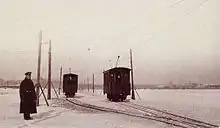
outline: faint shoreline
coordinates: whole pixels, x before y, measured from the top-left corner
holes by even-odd
[[[218,87],[206,88],[208,87],[200,88],[176,88],[168,87],[170,88],[166,87],[161,88],[160,86],[160,88],[156,87],[155,88],[149,87],[151,88],[147,87],[139,87],[135,88],[138,90],[143,89],[160,90],[215,90],[220,89],[220,87],[216,86]],[[17,89],[19,88],[19,85],[0,85],[0,88],[6,88],[4,89],[8,88]],[[102,87],[100,87],[99,85],[95,87],[95,90],[102,89]],[[87,88],[85,86],[82,88],[79,87],[78,91],[79,90],[89,89]],[[93,89],[91,88],[90,88],[91,91]],[[89,86],[91,87],[91,85]],[[55,88],[57,88],[56,86]]]

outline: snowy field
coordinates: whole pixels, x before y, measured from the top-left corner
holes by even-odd
[[[83,108],[71,106],[64,103],[57,103],[57,100],[49,100],[50,105],[48,108],[41,96],[40,106],[37,108],[39,113],[31,115],[35,120],[27,121],[23,120],[23,116],[19,112],[19,103],[20,101],[19,96],[18,89],[0,89],[0,127],[3,128],[88,128],[92,127],[99,128],[147,128],[168,128],[172,126],[161,123],[154,121],[136,118],[112,113],[108,113],[90,110]],[[161,109],[165,109],[172,112],[197,119],[220,125],[220,104],[219,100],[220,96],[220,90],[138,90],[141,100],[136,96],[136,100],[130,102],[135,102],[137,103],[155,107]],[[113,104],[106,100],[106,95],[104,96],[100,90],[96,90],[95,93],[79,90],[76,96],[76,99],[93,104],[101,106],[116,107],[120,108],[120,106],[110,106]]]
[[[220,90],[138,90],[139,94],[141,98],[141,100],[137,100],[134,102],[151,106],[155,108],[167,110],[171,112],[200,120],[201,120],[215,124],[219,125],[220,127]]]
[[[150,106],[158,109],[163,110],[188,117],[207,122],[219,125],[220,127],[220,90],[156,90],[146,89],[142,89],[135,92],[136,96],[136,100],[130,100],[131,98],[132,97],[128,97],[131,103],[132,102],[139,104],[142,104],[146,106]],[[94,95],[94,96],[98,96],[99,94],[100,101],[103,101],[103,103],[98,105],[106,106],[105,105],[107,104],[112,107],[114,108],[115,106],[111,106],[111,102],[110,104],[106,98],[106,94],[105,96],[101,95],[103,91],[99,90]],[[87,102],[91,104],[94,104],[95,100],[97,100],[97,98],[92,98],[90,93],[90,98],[83,99],[83,98],[80,100]],[[80,91],[83,92],[87,92],[85,91]],[[88,93],[84,93],[84,95],[86,94]],[[116,107],[118,110],[117,105]],[[137,96],[139,95],[140,97]]]
[[[3,128],[91,128],[89,127],[96,128],[146,128],[146,126],[149,128],[167,128],[171,127],[165,124],[153,121],[140,119],[117,114],[100,112],[77,108],[66,105],[65,104],[61,105],[57,104],[50,100],[50,107],[47,107],[43,99],[41,99],[37,114],[33,114],[32,117],[35,119],[30,121],[23,120],[23,116],[19,112],[19,96],[18,89],[0,89],[0,105],[1,109],[0,118],[0,127]],[[85,95],[80,93],[79,93],[76,95]]]

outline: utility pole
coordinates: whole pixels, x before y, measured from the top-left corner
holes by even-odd
[[[59,88],[59,92],[58,92],[60,96],[61,85],[62,75],[62,67],[61,65],[60,72],[60,77]]]
[[[93,75],[93,94],[94,92],[94,73]]]
[[[48,94],[47,97],[48,95],[47,99],[50,100],[51,98],[51,40],[49,40],[49,46],[48,59]]]
[[[40,78],[41,64],[41,54],[42,40],[42,31],[40,31],[39,36],[39,41],[38,56],[38,60],[37,75],[37,80],[36,89],[37,101],[36,105],[37,104],[38,107],[39,105],[39,94],[40,88],[39,90],[40,86],[39,88],[40,84]]]
[[[132,97],[131,97],[134,101],[135,99],[134,87],[134,83],[133,72],[133,68],[132,55],[132,50],[130,48],[130,57],[131,71],[131,75],[132,89]]]
[[[45,100],[48,106],[49,106],[48,102],[47,101],[48,98],[48,100],[51,99],[51,86],[52,86],[57,97],[58,99],[59,97],[51,80],[51,61],[52,63],[51,58],[51,40],[47,41],[49,42],[45,42],[49,44],[48,59],[48,79],[47,83],[44,88],[43,90],[40,84],[40,86],[39,86],[42,92],[41,94],[43,94]],[[47,99],[46,98],[45,93],[44,95],[44,91],[47,87],[48,88],[48,92]],[[40,98],[40,95],[39,96]]]
[[[87,80],[88,88],[88,93],[89,91],[89,78],[87,76]]]

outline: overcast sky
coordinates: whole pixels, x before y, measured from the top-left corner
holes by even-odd
[[[0,34],[1,32],[0,41],[1,45],[0,50],[0,78],[9,79],[23,79],[25,71],[29,71],[33,72],[33,77],[36,77],[38,42],[38,36],[41,29],[43,33],[43,41],[52,40],[52,77],[55,79],[59,78],[59,71],[61,64],[66,74],[70,67],[74,73],[79,74],[80,82],[88,76],[91,80],[92,73],[95,73],[96,79],[96,83],[102,83],[102,70],[115,66],[117,56],[120,56],[119,66],[123,66],[130,67],[129,60],[129,49],[131,48],[133,52],[135,83],[168,83],[172,80],[175,84],[190,81],[204,83],[220,83],[220,34],[220,18],[219,14],[220,10],[220,0],[8,0],[0,3]],[[42,54],[42,76],[47,78],[47,67],[48,45],[43,43]]]

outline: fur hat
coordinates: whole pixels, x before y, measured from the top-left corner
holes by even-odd
[[[31,75],[32,72],[26,72],[25,75],[28,76],[26,75]]]

